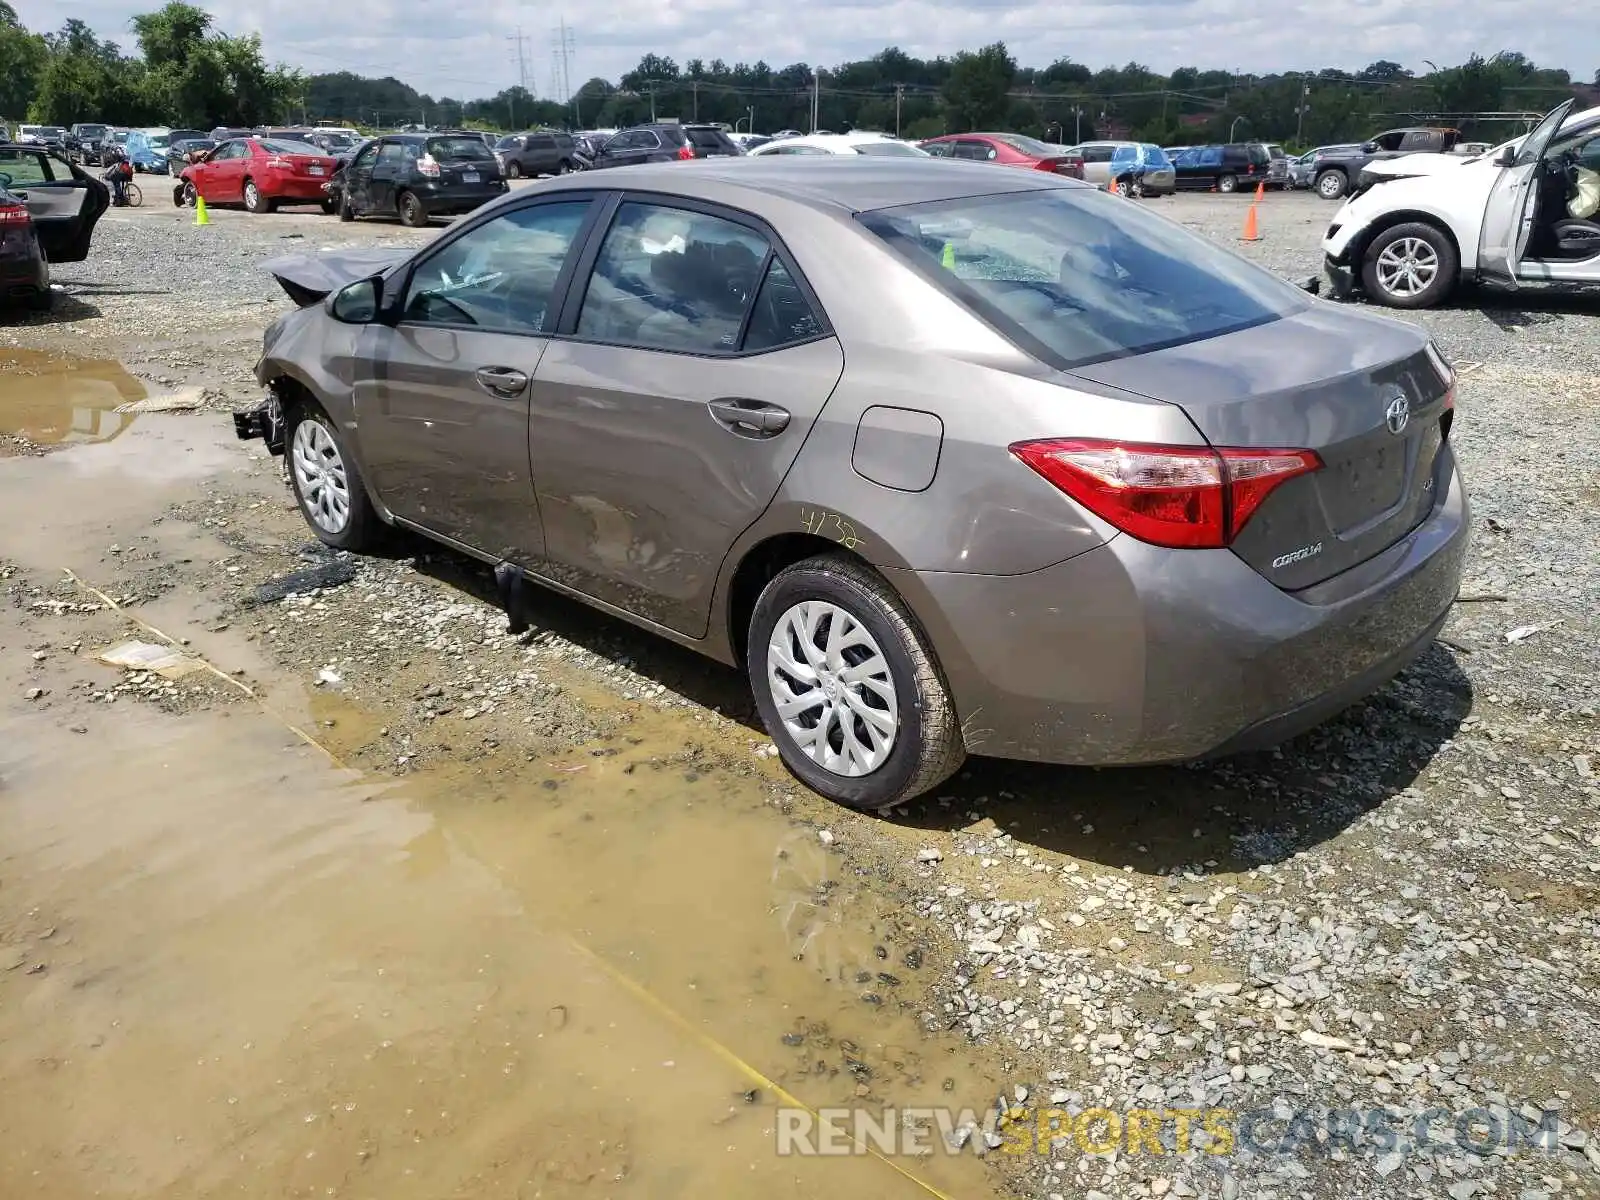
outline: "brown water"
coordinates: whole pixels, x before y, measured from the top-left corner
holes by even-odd
[[[134,421],[134,415],[115,413],[117,406],[144,398],[146,389],[114,360],[90,360],[29,350],[0,349],[0,433],[19,435],[36,444],[50,446],[63,443],[107,441],[119,435]]]
[[[916,942],[884,898],[815,835],[769,806],[759,778],[689,772],[665,761],[706,729],[668,713],[630,721],[627,735],[543,762],[500,752],[468,762],[445,756],[401,783],[344,770],[293,736],[284,721],[315,731],[339,757],[367,743],[384,718],[280,675],[236,631],[205,633],[206,594],[181,587],[139,612],[262,688],[282,720],[249,701],[175,717],[135,700],[90,701],[117,673],[91,660],[96,649],[131,632],[115,612],[33,619],[0,607],[0,1198],[357,1197],[403,1200],[595,1197],[922,1197],[927,1190],[873,1157],[793,1158],[774,1153],[778,1098],[754,1070],[811,1105],[984,1107],[999,1079],[958,1040],[926,1037],[918,1023]],[[114,571],[113,544],[204,566],[226,551],[206,532],[160,517],[167,504],[232,473],[240,452],[221,418],[156,416],[111,443],[0,462],[0,505],[38,518],[0,528],[0,556],[44,577]],[[954,1198],[995,1195],[992,1170],[971,1156],[898,1161]]]

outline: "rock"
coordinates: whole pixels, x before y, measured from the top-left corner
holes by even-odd
[[[916,856],[916,860],[920,863],[936,863],[942,860],[943,855],[941,850],[931,847],[919,849]]]
[[[1347,1040],[1318,1032],[1314,1030],[1304,1030],[1299,1034],[1302,1041],[1314,1047],[1331,1051],[1352,1051],[1357,1048]]]
[[[42,698],[45,694],[45,690],[41,688],[35,687],[26,690],[24,693],[24,699],[28,701],[36,701]]]
[[[1453,1200],[1469,1200],[1475,1195],[1479,1188],[1477,1181],[1469,1179],[1462,1179],[1454,1182],[1445,1189],[1448,1196]]]
[[[1379,1157],[1374,1164],[1374,1169],[1380,1177],[1386,1177],[1391,1174],[1403,1164],[1404,1156],[1400,1151],[1393,1151]]]
[[[830,831],[825,829],[818,832],[819,841],[825,846],[829,846],[834,844],[836,840],[835,835]]]
[[[1151,1195],[1157,1200],[1166,1195],[1171,1188],[1171,1181],[1163,1177],[1155,1177],[1149,1180],[1148,1185]]]

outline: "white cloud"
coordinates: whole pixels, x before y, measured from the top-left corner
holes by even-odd
[[[1137,0],[1117,5],[1094,0],[1072,6],[999,0],[812,0],[619,0],[603,6],[574,6],[564,14],[575,38],[572,85],[597,74],[614,79],[649,51],[687,59],[832,65],[892,46],[929,58],[1003,38],[1021,63],[1040,67],[1064,55],[1093,67],[1139,61],[1161,72],[1184,64],[1259,73],[1335,66],[1353,69],[1385,57],[1422,71],[1428,58],[1444,66],[1505,49],[1519,50],[1541,65],[1564,67],[1586,82],[1600,63],[1600,37],[1589,7],[1572,0],[1544,0],[1534,21],[1524,5],[1489,6],[1464,0],[1353,0],[1332,6],[1323,0]],[[527,7],[504,0],[456,0],[442,16],[440,4],[415,1],[346,0],[330,5],[301,0],[225,0],[209,6],[222,30],[262,33],[268,56],[314,72],[346,69],[369,75],[393,75],[435,96],[485,96],[518,81],[514,35],[519,23],[528,39],[528,62],[540,94],[550,94],[558,7]],[[157,7],[154,0],[92,0],[63,7],[58,0],[15,0],[21,18],[34,29],[54,27],[70,13],[87,21],[102,35],[131,47],[130,16]]]

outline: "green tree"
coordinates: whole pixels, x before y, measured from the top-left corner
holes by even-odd
[[[948,108],[952,127],[957,132],[983,129],[1002,123],[1010,107],[1009,94],[1016,72],[1016,64],[1003,42],[996,42],[975,52],[960,52],[955,56],[943,88],[943,97]]]

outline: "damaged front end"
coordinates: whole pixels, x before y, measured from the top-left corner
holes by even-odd
[[[275,390],[269,388],[267,397],[252,407],[233,411],[233,419],[237,437],[242,440],[264,440],[270,455],[283,456],[285,443],[282,403]]]

